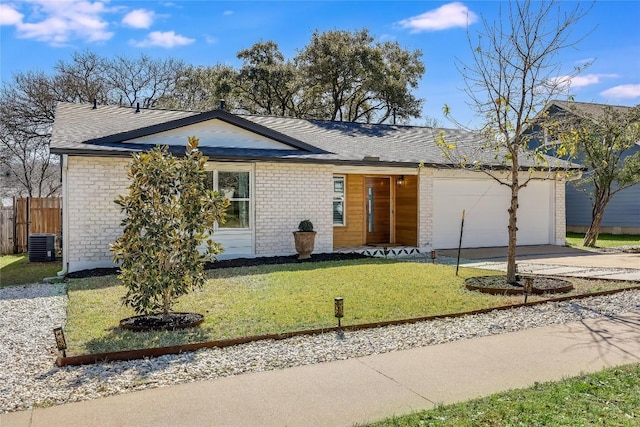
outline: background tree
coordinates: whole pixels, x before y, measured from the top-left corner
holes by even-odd
[[[123,234],[111,247],[115,263],[121,263],[120,281],[128,290],[122,301],[140,314],[149,314],[160,311],[166,316],[170,314],[171,306],[178,297],[203,284],[205,280],[204,263],[207,258],[222,252],[221,246],[210,238],[215,222],[223,222],[229,201],[206,186],[205,166],[207,159],[197,150],[198,138],[189,137],[185,158],[178,158],[170,154],[167,147],[157,147],[148,152],[134,154],[128,175],[131,181],[127,195],[121,196],[115,201],[126,216],[122,222]],[[208,247],[203,254],[198,250],[205,241]]]
[[[135,107],[138,102],[141,108],[153,108],[158,100],[167,95],[171,94],[180,78],[185,70],[185,65],[182,61],[171,58],[163,59],[156,59],[142,53],[138,58],[118,56],[108,61],[105,76],[109,90],[109,96],[113,103],[123,104]]]
[[[54,68],[55,73],[53,77],[54,92],[57,101],[62,101],[80,103],[90,103],[95,100],[100,104],[109,104],[108,94],[110,89],[107,84],[106,75],[109,64],[107,60],[90,51],[84,51],[80,52],[74,52],[70,62],[59,60]]]
[[[520,156],[531,156],[528,150],[530,140],[536,137],[530,126],[536,111],[540,110],[552,98],[559,95],[564,89],[558,77],[562,63],[560,57],[561,52],[575,45],[581,38],[572,40],[571,34],[575,24],[587,13],[577,6],[566,13],[557,1],[535,1],[523,0],[508,2],[507,13],[500,12],[498,22],[482,20],[482,29],[474,41],[469,33],[469,43],[472,50],[472,61],[468,64],[459,62],[458,67],[464,80],[466,92],[470,98],[470,105],[484,121],[482,131],[488,142],[486,146],[480,148],[486,153],[495,153],[495,158],[503,159],[502,169],[506,170],[506,177],[495,171],[483,166],[484,162],[470,163],[468,152],[456,155],[458,164],[466,168],[481,170],[509,189],[510,195],[508,230],[507,282],[516,283],[517,216],[519,191],[532,179],[530,173],[521,181],[522,166]]]
[[[304,99],[314,101],[313,108],[307,108],[307,116],[318,119],[357,122],[385,122],[391,115],[395,107],[399,119],[419,118],[421,102],[412,95],[410,90],[417,87],[418,81],[424,72],[424,66],[420,60],[421,52],[417,50],[412,52],[404,50],[396,43],[375,43],[367,29],[352,32],[335,30],[322,33],[314,31],[310,43],[295,57],[295,64],[299,70],[305,91]]]
[[[640,150],[633,153],[629,152],[640,140],[640,105],[630,108],[604,106],[601,113],[596,115],[580,111],[576,108],[572,108],[559,119],[551,121],[546,129],[558,140],[552,147],[563,154],[573,155],[578,161],[589,169],[576,184],[588,194],[592,207],[592,216],[590,225],[585,235],[583,245],[587,247],[595,247],[600,231],[600,227],[607,205],[615,194],[633,185],[640,183]]]
[[[237,74],[236,70],[229,66],[220,64],[212,66],[187,66],[178,78],[175,86],[171,92],[160,97],[155,106],[159,108],[199,111],[208,111],[219,108],[221,100],[225,100],[228,110],[235,110],[238,103],[235,96]]]
[[[241,109],[253,114],[259,114],[285,116],[296,115],[295,100],[300,88],[300,84],[297,71],[293,63],[286,60],[274,41],[255,43],[251,48],[242,50],[236,56],[243,61],[237,77],[237,89],[239,96],[239,105]]]
[[[47,197],[55,194],[60,189],[60,174],[59,163],[49,155],[48,147],[50,138],[51,126],[54,117],[56,98],[53,80],[42,72],[18,73],[8,85],[4,85],[0,91],[0,164],[3,175],[2,197],[10,196]]]

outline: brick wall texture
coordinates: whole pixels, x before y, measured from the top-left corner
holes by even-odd
[[[333,177],[331,165],[305,165],[274,163],[257,163],[255,171],[255,210],[256,214],[255,243],[256,255],[281,254],[295,254],[295,247],[292,232],[297,230],[297,226],[301,220],[309,219],[314,225],[314,229],[317,233],[314,253],[331,252],[333,248],[333,228],[332,219]]]
[[[566,245],[566,217],[565,196],[566,182],[564,178],[557,178],[555,181],[555,228],[555,245]]]
[[[72,271],[76,269],[82,269],[86,265],[104,266],[109,264],[112,258],[108,247],[121,233],[120,223],[122,218],[119,208],[114,202],[118,195],[125,193],[128,184],[127,171],[129,159],[125,158],[88,157],[78,157],[70,156],[68,162],[67,180],[68,214],[68,234],[69,238],[67,258]]]
[[[431,250],[430,249],[432,245],[432,237],[433,195],[433,169],[423,168],[420,170],[418,188],[419,208],[418,213],[419,217],[418,228],[419,232],[418,241],[418,247]]]
[[[332,172],[330,166],[300,165],[276,163],[257,163],[255,171],[255,255],[295,254],[295,247],[292,232],[296,230],[300,220],[308,219],[313,222],[316,234],[315,253],[331,252],[333,248],[332,203]],[[124,195],[129,181],[127,177],[129,158],[85,157],[69,156],[67,177],[68,187],[68,259],[70,271],[111,265],[112,258],[108,246],[121,235],[120,223],[123,217],[114,201],[120,195]]]

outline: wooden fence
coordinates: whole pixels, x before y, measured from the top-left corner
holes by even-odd
[[[15,200],[12,208],[2,208],[2,232],[0,245],[2,249],[2,253],[22,253],[28,251],[28,238],[29,234],[48,233],[54,234],[57,236],[61,236],[61,198],[20,198]]]
[[[0,254],[10,254],[14,252],[14,227],[13,225],[14,211],[13,207],[0,207]]]

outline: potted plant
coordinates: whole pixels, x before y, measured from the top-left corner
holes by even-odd
[[[315,237],[316,233],[313,229],[313,225],[310,220],[304,220],[299,223],[298,231],[293,232],[295,243],[295,247],[298,254],[298,259],[301,260],[310,258],[314,248]]]

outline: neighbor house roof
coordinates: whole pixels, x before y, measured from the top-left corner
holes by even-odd
[[[541,116],[542,112],[551,111],[554,107],[575,115],[579,117],[593,121],[597,121],[599,117],[603,115],[608,107],[609,108],[618,113],[623,114],[635,107],[616,105],[584,102],[568,101],[553,100],[549,102],[538,116]],[[640,146],[640,140],[635,144]]]
[[[205,155],[220,160],[257,160],[317,162],[339,164],[372,164],[390,166],[416,166],[421,163],[433,166],[450,164],[436,142],[440,139],[462,151],[472,153],[469,161],[476,161],[488,166],[497,167],[502,165],[502,155],[491,150],[481,150],[486,141],[480,134],[462,130],[426,127],[326,121],[271,116],[239,115],[219,110],[203,112],[144,109],[138,111],[133,108],[101,105],[94,109],[92,104],[61,103],[57,104],[51,142],[51,152],[58,154],[93,155],[127,155],[133,151],[145,150],[153,147],[143,144],[132,144],[125,141],[143,136],[147,136],[213,119],[218,119],[290,146],[291,150],[206,147],[199,148]],[[521,163],[523,168],[536,167],[533,156],[524,156]],[[170,147],[176,151],[182,151],[185,147]],[[557,167],[565,167],[567,163],[561,162]],[[558,160],[549,158],[550,163]]]
[[[554,106],[558,107],[566,111],[581,115],[588,118],[596,118],[604,113],[606,108],[611,108],[615,111],[622,113],[625,113],[633,107],[616,105],[571,101],[551,100],[543,110],[544,112]]]

